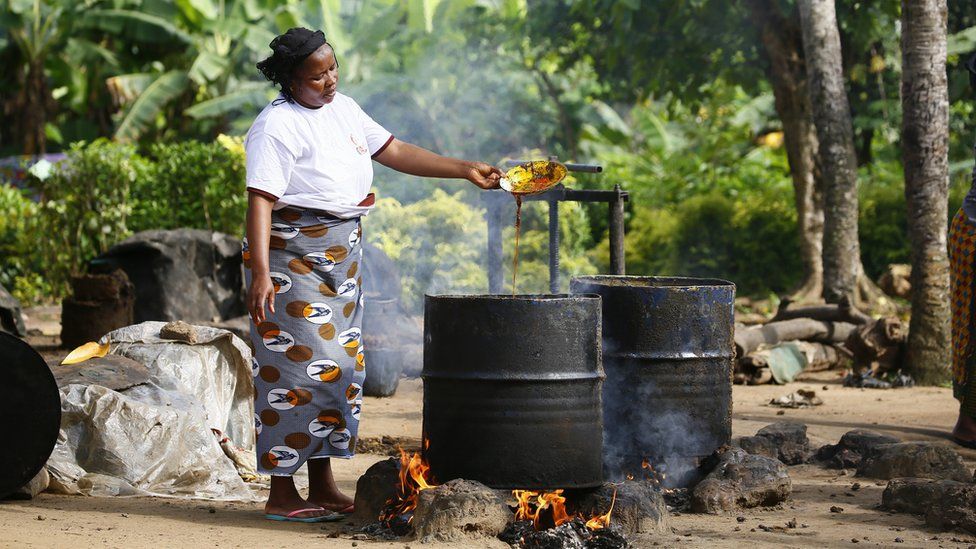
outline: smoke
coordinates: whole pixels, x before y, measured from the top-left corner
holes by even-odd
[[[608,480],[621,480],[629,476],[636,478],[655,478],[665,486],[684,486],[697,481],[700,476],[699,462],[724,442],[726,412],[731,404],[730,395],[706,393],[707,384],[701,384],[703,368],[706,375],[716,367],[715,363],[698,365],[687,361],[666,362],[622,358],[615,353],[618,344],[604,336],[604,366],[607,377],[604,383],[603,400],[604,422],[604,471]]]

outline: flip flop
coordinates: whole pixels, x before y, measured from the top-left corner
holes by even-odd
[[[976,441],[970,440],[966,440],[959,438],[955,436],[951,436],[951,440],[956,444],[969,449],[976,449]]]
[[[290,512],[285,515],[265,513],[265,518],[271,520],[277,521],[296,522],[311,523],[339,521],[345,518],[342,514],[334,512],[326,515],[310,517],[301,517],[295,516],[305,512],[316,511],[321,511],[325,509],[319,507],[312,507],[295,510]]]
[[[348,515],[351,514],[355,512],[355,504],[353,503],[354,504],[350,504],[346,507],[339,510],[333,512],[339,513],[344,515]]]

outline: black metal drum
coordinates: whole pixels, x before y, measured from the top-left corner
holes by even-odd
[[[476,480],[494,488],[549,489],[595,487],[603,483],[601,389],[604,376],[600,360],[600,299],[596,296],[540,295],[474,295],[470,296],[427,296],[425,306],[424,393],[423,425],[427,459],[437,482],[460,478]]]
[[[572,293],[597,294],[603,297],[603,363],[606,374],[603,393],[606,475],[611,479],[652,474],[669,486],[688,486],[699,481],[698,463],[731,440],[731,384],[733,352],[733,319],[734,284],[725,280],[666,277],[617,276],[588,276],[572,279]]]
[[[0,414],[4,419],[7,446],[0,470],[0,498],[7,496],[31,480],[45,464],[54,448],[59,433],[61,417],[60,394],[53,375],[43,359],[31,346],[22,340],[5,332],[0,332],[0,363],[4,376],[4,381],[0,390]]]

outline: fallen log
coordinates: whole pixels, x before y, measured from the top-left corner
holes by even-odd
[[[846,322],[859,325],[863,325],[874,321],[869,315],[852,306],[846,301],[836,304],[830,304],[790,308],[791,301],[783,298],[776,314],[770,321],[773,322],[801,318],[807,318],[815,320],[835,322]]]
[[[761,326],[753,326],[735,330],[734,339],[737,357],[744,357],[764,344],[771,345],[789,340],[816,341],[826,343],[844,343],[856,328],[855,324],[844,322],[834,322],[813,320],[808,318],[798,318],[771,322]]]
[[[855,369],[867,368],[876,374],[889,371],[896,371],[900,369],[908,334],[907,326],[897,317],[884,317],[872,323],[858,328],[851,333],[847,339],[845,345],[853,355]]]

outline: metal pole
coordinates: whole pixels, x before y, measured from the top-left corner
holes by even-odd
[[[549,200],[549,264],[550,286],[550,292],[554,294],[559,293],[560,286],[559,280],[559,200]]]
[[[610,221],[609,228],[610,262],[611,274],[618,275],[625,275],[624,236],[624,201],[621,192],[621,188],[618,183],[614,188],[615,197],[609,202],[609,209]]]
[[[502,201],[496,196],[490,194],[487,198],[487,216],[488,233],[487,238],[488,282],[490,294],[501,294],[503,287],[503,278],[502,265],[503,253],[501,237],[502,229],[501,218],[503,210]]]

